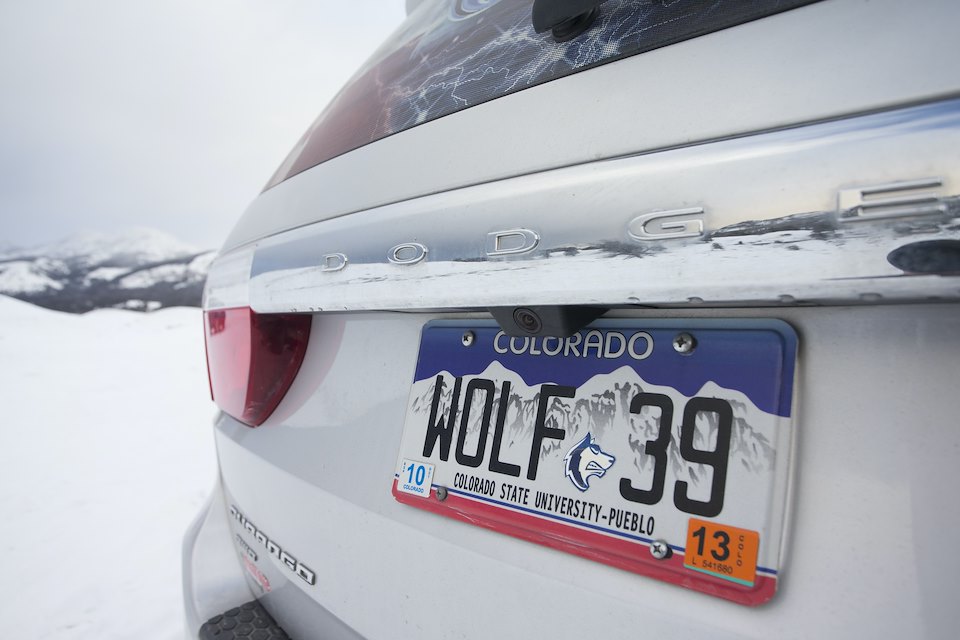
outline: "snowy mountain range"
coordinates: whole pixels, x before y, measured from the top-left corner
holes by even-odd
[[[29,248],[0,247],[0,293],[55,310],[81,313],[97,308],[112,307],[148,311],[170,306],[199,306],[207,270],[216,252],[200,250],[160,231],[140,228],[112,234],[88,233],[74,235],[54,244]]]

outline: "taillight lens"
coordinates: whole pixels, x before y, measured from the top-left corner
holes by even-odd
[[[212,394],[215,402],[223,411],[250,426],[259,426],[273,413],[293,382],[302,363],[310,334],[311,316],[299,314],[257,314],[247,306],[205,311],[204,318],[208,371]]]

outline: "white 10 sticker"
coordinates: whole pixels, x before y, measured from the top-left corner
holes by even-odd
[[[434,465],[407,459],[401,461],[397,487],[399,491],[427,498],[429,497],[434,473]]]

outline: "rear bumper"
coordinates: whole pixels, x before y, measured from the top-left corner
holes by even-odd
[[[225,515],[233,505],[261,531],[316,572],[316,584],[305,583],[277,558],[263,552],[256,565],[272,586],[261,598],[270,612],[293,637],[428,638],[457,633],[464,637],[574,637],[588,634],[618,637],[641,630],[663,638],[714,637],[948,637],[960,622],[952,597],[960,589],[958,561],[940,553],[944,533],[960,528],[960,506],[949,495],[960,482],[960,431],[956,430],[955,383],[960,344],[960,308],[955,304],[749,310],[682,311],[686,317],[777,317],[790,323],[800,334],[796,465],[781,588],[770,604],[748,609],[397,504],[390,489],[422,324],[437,315],[375,314],[314,317],[314,339],[301,373],[278,412],[264,426],[252,430],[225,416],[217,422],[216,434],[224,487],[195,539],[198,550],[208,528],[241,566],[235,535],[248,536],[240,522]],[[191,575],[195,595],[214,582],[202,574],[214,568],[197,562]],[[677,316],[677,310],[611,313],[631,317]],[[246,574],[247,587],[255,588],[253,574]]]
[[[231,532],[224,505],[224,496],[219,476],[209,499],[193,521],[185,534],[182,551],[182,570],[186,636],[192,640],[196,640],[202,623],[214,616],[253,598],[253,593],[246,582],[231,539],[235,535]]]
[[[252,622],[251,631],[272,632],[267,638],[287,638],[286,632],[299,639],[321,637],[325,640],[358,640],[360,636],[283,577],[279,568],[272,564],[268,552],[256,547],[257,540],[231,516],[229,507],[232,501],[224,490],[222,479],[218,476],[217,483],[208,500],[186,532],[182,550],[182,568],[186,639],[229,638],[241,624]],[[218,431],[228,423],[245,430],[245,426],[222,414],[218,421]],[[278,615],[287,621],[281,632],[275,620]],[[257,607],[251,616],[250,607]]]

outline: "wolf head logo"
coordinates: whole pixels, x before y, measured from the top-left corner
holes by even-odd
[[[565,474],[580,491],[586,491],[589,487],[589,480],[593,475],[602,477],[615,461],[615,457],[602,451],[600,447],[588,432],[585,437],[576,444],[569,450],[564,459],[565,467]]]

